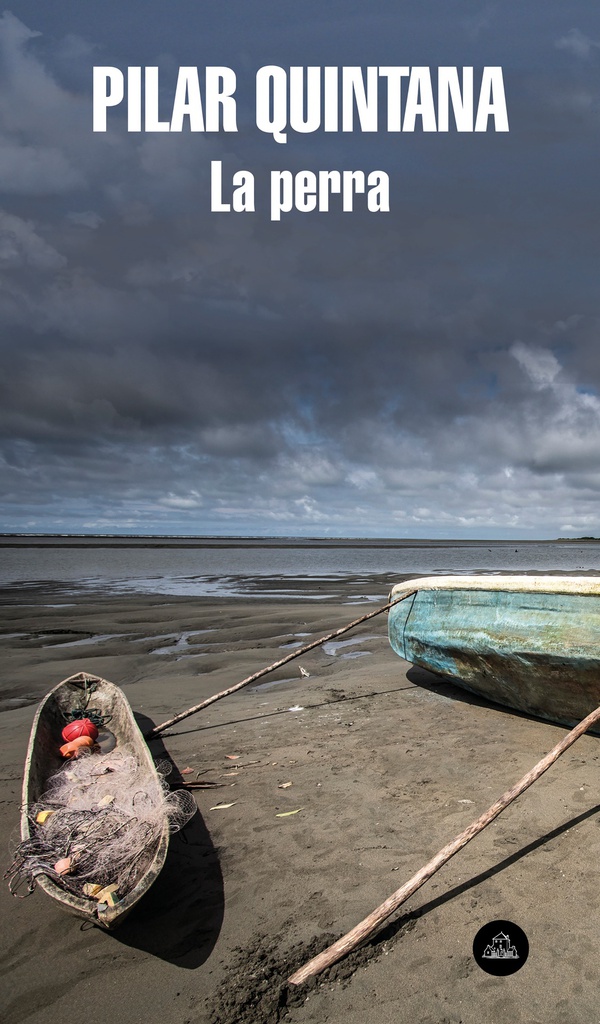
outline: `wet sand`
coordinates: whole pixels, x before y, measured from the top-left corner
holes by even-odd
[[[359,953],[310,984],[287,995],[280,982],[309,956],[361,920],[528,770],[564,735],[565,729],[486,705],[392,654],[383,615],[341,639],[361,642],[316,650],[177,726],[152,744],[152,750],[219,786],[195,791],[199,812],[182,835],[173,837],[166,867],[149,894],[115,934],[104,933],[62,913],[42,891],[16,901],[2,885],[2,988],[0,1017],[7,1024],[86,1018],[123,1024],[324,1024],[396,1023],[478,1024],[511,1020],[532,1024],[588,1024],[597,1020],[600,854],[597,784],[600,738],[584,736],[525,794],[421,889]],[[31,588],[18,606],[14,593],[0,608],[2,671],[0,694],[0,808],[6,867],[9,863],[8,838],[17,836],[22,768],[35,704],[56,682],[82,669],[121,684],[143,726],[163,720],[285,655],[286,644],[307,642],[371,609],[337,600],[193,600],[158,597],[51,598]],[[510,920],[526,931],[530,958],[521,970],[505,979],[485,974],[472,959],[472,940],[483,923]]]

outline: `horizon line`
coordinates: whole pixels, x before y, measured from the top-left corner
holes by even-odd
[[[470,542],[491,543],[546,543],[560,541],[573,541],[577,540],[598,541],[600,538],[591,535],[540,537],[513,536],[508,538],[440,536],[365,536],[351,535],[247,534],[243,533],[231,534],[187,534],[165,533],[49,532],[35,532],[0,531],[0,539],[60,539],[137,540],[224,541],[228,540],[279,541],[314,541],[331,542],[350,541],[375,542],[379,541],[403,543],[410,542],[437,542],[460,543]]]

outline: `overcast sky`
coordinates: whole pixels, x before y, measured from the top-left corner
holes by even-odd
[[[148,0],[22,1],[0,18],[0,531],[428,537],[556,537],[600,534],[600,198],[600,14],[595,3],[558,0],[482,2],[376,0],[368,5],[347,0],[229,0],[228,4]],[[254,75],[265,65],[382,65],[503,67],[510,132],[292,134],[283,146],[254,125]],[[92,66],[159,66],[162,108],[169,113],[179,66],[227,65],[237,74],[238,133],[128,133],[125,107],[109,111],[107,133],[92,133]],[[286,214],[271,223],[266,198],[270,169],[384,169],[390,177],[390,213],[340,211]],[[256,213],[215,213],[210,210],[210,160],[221,160],[227,175],[249,168],[258,183]]]

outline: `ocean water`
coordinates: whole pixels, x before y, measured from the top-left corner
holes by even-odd
[[[600,573],[600,542],[560,541],[470,541],[271,541],[253,540],[167,541],[163,539],[86,541],[63,538],[42,543],[8,542],[0,544],[0,583],[5,599],[24,600],[29,589],[42,588],[62,599],[85,592],[112,594],[120,593],[195,596],[293,597],[322,599],[346,594],[351,583],[350,601],[377,600],[385,596],[394,582],[413,575],[528,572],[551,573]]]

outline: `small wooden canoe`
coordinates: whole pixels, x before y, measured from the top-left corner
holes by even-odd
[[[110,717],[109,727],[116,739],[116,750],[134,756],[142,771],[160,785],[153,759],[134,718],[130,705],[120,688],[101,678],[85,673],[79,673],[68,678],[51,690],[41,702],[33,722],[25,766],[21,818],[21,838],[23,842],[31,838],[35,824],[31,819],[31,808],[42,798],[49,780],[64,764],[59,752],[66,714],[81,709],[91,690],[91,704],[104,716]],[[36,876],[36,883],[65,909],[106,929],[112,929],[121,922],[154,882],[165,862],[170,834],[168,817],[165,813],[164,824],[155,843],[147,850],[135,886],[114,906],[98,903],[95,899],[78,896],[61,886],[60,881],[42,873]]]
[[[395,585],[389,598],[393,601],[414,590],[418,592],[389,610],[389,636],[392,647],[404,659],[450,679],[466,690],[508,707],[572,727],[600,704],[600,577],[583,576],[511,576],[460,575],[417,578]]]

